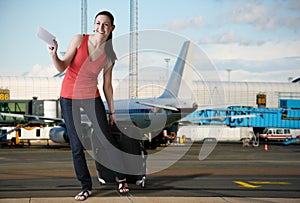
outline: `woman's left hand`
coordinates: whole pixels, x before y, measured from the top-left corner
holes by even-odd
[[[109,118],[108,119],[109,125],[112,125],[116,124],[116,118],[115,114],[109,114]]]

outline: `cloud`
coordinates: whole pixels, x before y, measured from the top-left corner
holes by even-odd
[[[253,45],[261,45],[265,43],[264,41],[257,41],[250,39],[242,38],[238,36],[235,30],[230,30],[230,31],[220,34],[212,36],[207,36],[199,40],[199,44],[229,44],[236,43],[240,45],[248,46]]]
[[[175,30],[179,30],[183,29],[194,28],[202,26],[204,23],[204,17],[202,16],[195,16],[195,17],[188,19],[175,20],[170,22],[165,25],[168,29]]]
[[[277,23],[274,17],[274,13],[271,12],[270,9],[265,6],[261,5],[257,5],[249,3],[247,3],[234,7],[232,11],[229,20],[235,23],[245,24],[249,24],[255,27],[255,29],[259,31],[266,30],[272,30],[276,27]]]
[[[242,44],[235,43],[229,44],[218,44],[214,45],[208,44],[199,44],[205,50],[207,54],[211,59],[218,60],[222,59],[223,60],[230,60],[234,59],[245,60],[251,60],[255,61],[266,60],[276,59],[288,57],[293,57],[300,56],[300,40],[296,41],[291,40],[289,41],[282,41],[278,42],[270,41],[258,46],[256,45],[250,46],[246,46]]]
[[[35,77],[51,77],[58,73],[54,66],[51,65],[51,66],[42,67],[41,65],[37,64],[33,66],[29,71],[22,74],[22,76]]]
[[[231,69],[230,77],[232,81],[243,81],[274,82],[287,82],[289,78],[295,78],[300,77],[300,68],[299,70],[300,62],[300,57],[288,57],[284,58],[260,61],[248,60],[214,60],[216,67],[219,71],[219,75],[223,81],[228,81],[228,73],[225,69]]]
[[[232,30],[225,33],[217,35],[206,37],[205,37],[199,41],[202,45],[202,43],[209,44],[223,44],[234,43],[240,40],[238,38],[235,31]]]
[[[235,69],[230,72],[230,81],[241,82],[245,81],[250,82],[289,82],[291,78],[296,78],[300,76],[298,75],[293,75],[290,70],[274,70],[276,71],[270,70],[250,71],[242,69]],[[228,81],[228,73],[226,70],[222,70],[218,72],[222,81]]]
[[[300,10],[300,1],[298,0],[292,0],[294,1],[290,1],[288,5],[288,8],[292,10]]]
[[[247,24],[254,27],[256,31],[271,31],[284,28],[291,29],[297,31],[299,30],[300,22],[299,9],[300,11],[300,5],[299,1],[294,1],[287,3],[283,3],[273,4],[273,6],[268,6],[259,4],[247,3],[241,4],[233,8],[225,19],[229,19],[227,21],[228,23]]]
[[[285,16],[280,19],[280,24],[283,25],[288,28],[295,31],[296,33],[299,29],[300,25],[300,17],[290,16]]]

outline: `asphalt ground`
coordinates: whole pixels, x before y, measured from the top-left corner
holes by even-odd
[[[97,180],[94,160],[87,153],[87,161],[94,181],[93,196],[88,200],[116,202],[240,202],[300,202],[300,144],[285,146],[278,143],[269,143],[267,152],[263,144],[258,147],[242,147],[242,143],[218,143],[211,153],[203,160],[199,160],[199,152],[204,145],[201,143],[194,143],[183,157],[171,166],[165,169],[152,174],[148,174],[145,189],[130,183],[130,193],[124,198],[117,192],[115,184],[100,185]],[[44,144],[19,148],[4,146],[0,147],[0,202],[53,202],[74,202],[73,198],[80,190],[80,186],[75,177],[70,150],[69,146],[51,145],[47,148]],[[180,149],[185,146],[168,146],[172,150]],[[157,150],[149,150],[150,155],[165,149],[161,148]]]

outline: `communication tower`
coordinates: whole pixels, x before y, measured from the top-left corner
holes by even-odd
[[[86,34],[87,32],[87,0],[81,0],[81,34]]]
[[[129,98],[137,98],[138,96],[138,0],[130,0],[130,37],[129,64]]]

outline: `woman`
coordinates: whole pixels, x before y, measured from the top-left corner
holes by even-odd
[[[57,55],[58,43],[54,40],[55,47],[48,46],[49,52],[52,57],[54,65],[60,73],[66,71],[61,90],[60,97],[60,101],[63,117],[65,121],[72,151],[73,162],[77,178],[81,183],[82,190],[79,194],[75,196],[75,200],[82,201],[87,199],[92,193],[92,180],[87,165],[84,152],[84,147],[80,139],[82,137],[80,125],[81,125],[80,110],[83,109],[91,121],[96,135],[96,142],[92,141],[92,146],[96,143],[100,143],[101,147],[97,149],[104,150],[106,145],[104,141],[106,137],[111,143],[115,142],[110,135],[108,124],[112,125],[117,121],[114,112],[112,80],[112,70],[116,59],[116,55],[112,46],[112,33],[115,28],[113,15],[107,11],[102,11],[97,14],[94,21],[94,34],[90,35],[77,35],[73,38],[63,59],[59,59]],[[107,123],[107,119],[104,106],[97,87],[98,83],[98,75],[103,70],[103,90],[109,111],[109,118]],[[129,191],[125,176],[116,172],[116,179],[119,184],[118,189],[120,193],[125,193]],[[117,155],[109,157],[121,167],[121,162]],[[98,163],[96,160],[96,166],[98,169]],[[104,152],[107,154],[111,155],[110,152]]]

